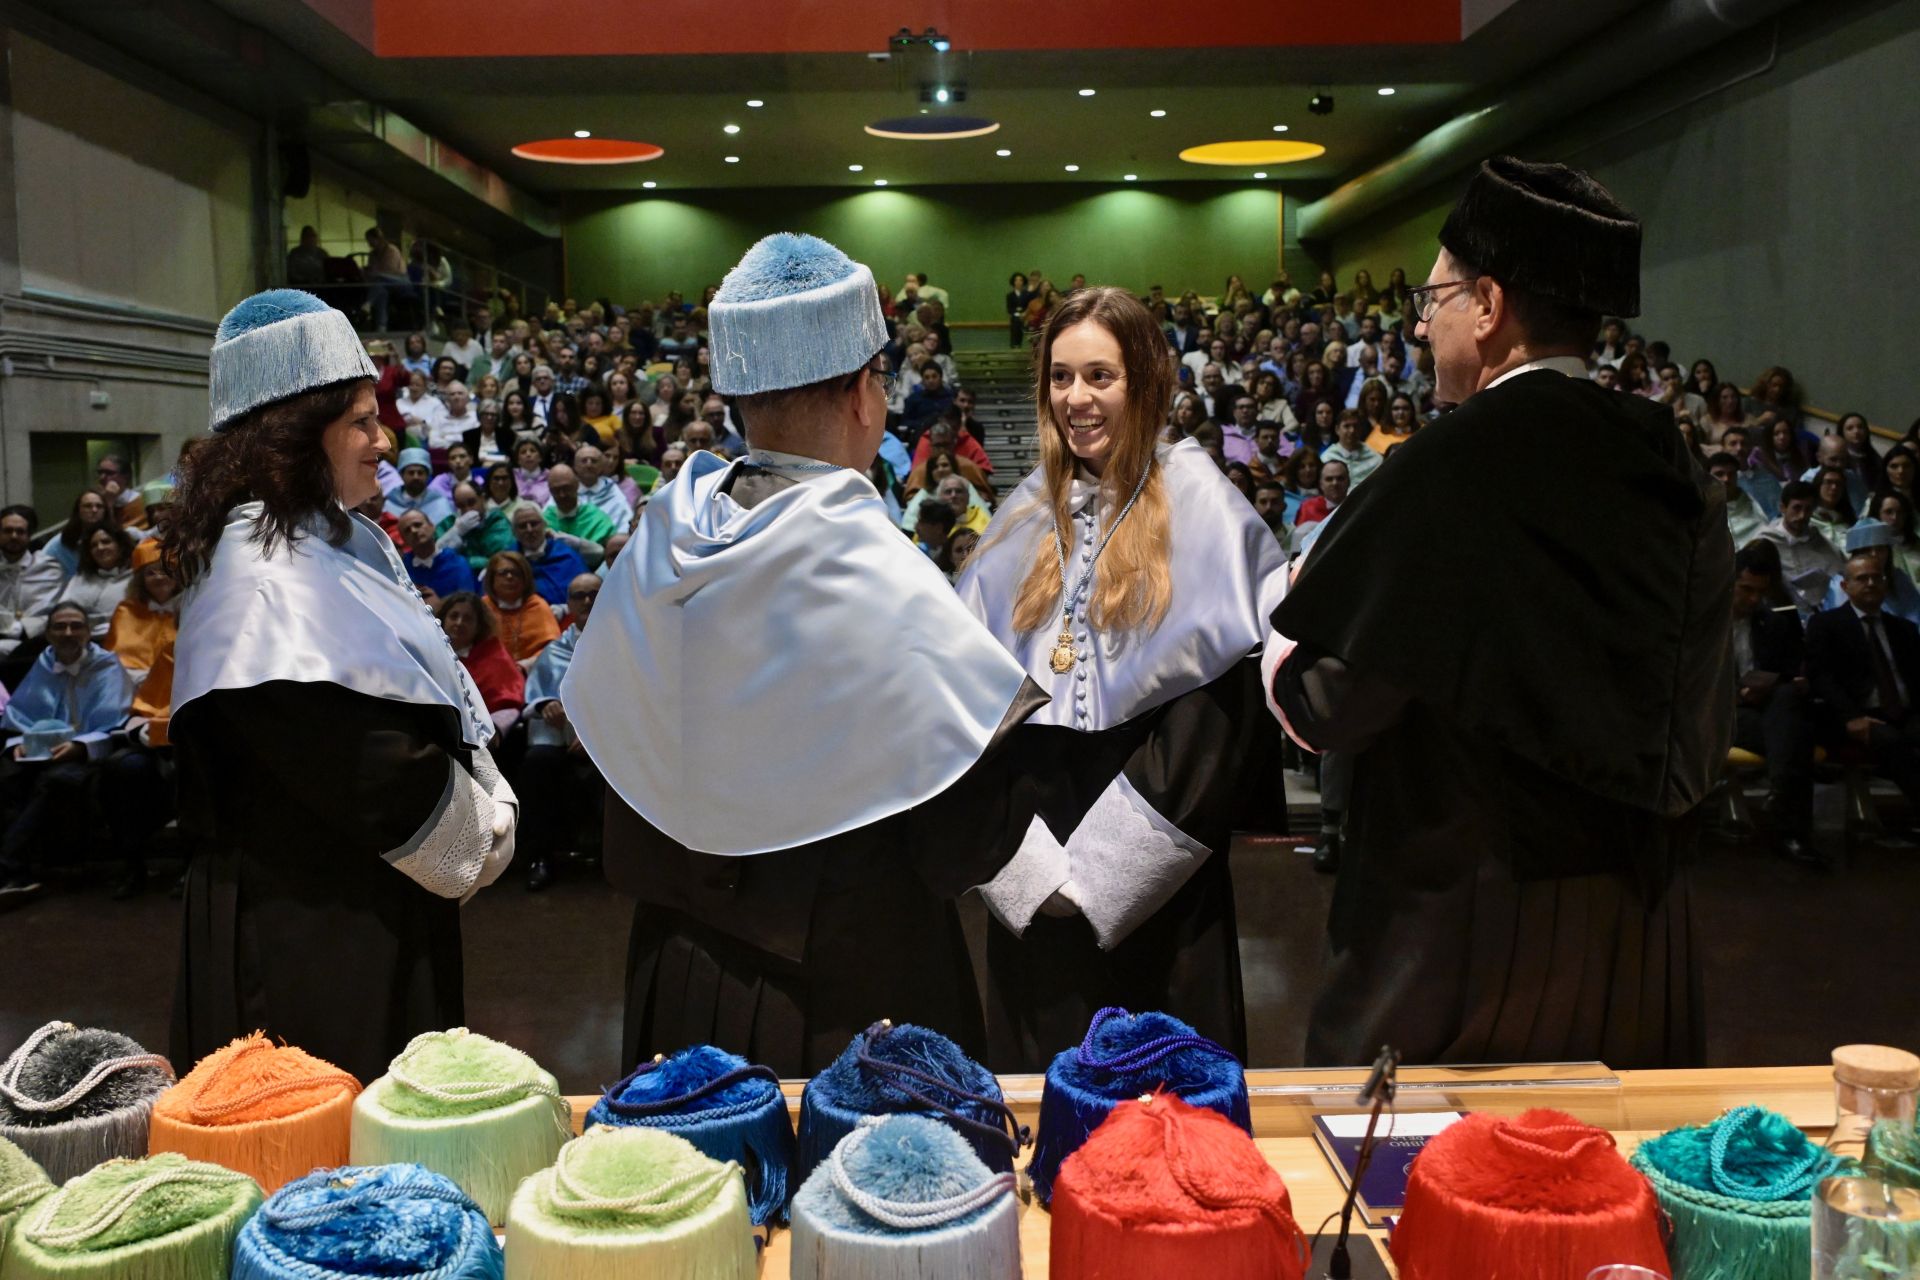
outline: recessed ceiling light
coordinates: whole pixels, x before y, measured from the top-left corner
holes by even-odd
[[[1080,167],[1076,164],[1068,164],[1064,166],[1065,172],[1077,172]]]
[[[848,167],[849,171],[857,173],[863,171],[864,166],[860,164],[850,164]]]
[[[1137,181],[1138,174],[1130,173],[1123,175],[1123,180],[1130,182]]]
[[[1011,156],[1012,152],[1008,149],[997,149],[995,155],[1002,158]]]
[[[740,162],[740,157],[736,156],[731,155],[724,157],[724,161],[729,164],[736,164]]]
[[[1289,131],[1289,126],[1285,124],[1278,124],[1272,127],[1272,131],[1276,133],[1284,133]]]
[[[642,185],[644,189],[654,189],[657,184],[653,181],[644,181]]]
[[[1257,171],[1252,176],[1256,179],[1266,179],[1269,175],[1264,171]]]
[[[750,108],[759,108],[764,106],[764,101],[759,99],[748,99],[745,104]]]
[[[1078,91],[1078,95],[1082,97],[1090,97],[1095,96],[1096,90],[1092,88],[1083,88]]]
[[[936,89],[934,96],[936,102],[944,104],[950,101],[950,91],[944,87]]]
[[[1396,92],[1393,87],[1382,87],[1377,90],[1379,96],[1393,96]]]
[[[1152,109],[1149,113],[1152,118],[1164,118],[1168,113],[1163,109]]]
[[[730,123],[723,126],[723,132],[729,135],[737,134],[740,130],[740,126]]]
[[[591,131],[582,129],[573,131],[574,138],[585,139],[591,137]]]
[[[877,187],[884,187],[888,185],[888,180],[883,178],[881,179],[875,179],[873,184]]]

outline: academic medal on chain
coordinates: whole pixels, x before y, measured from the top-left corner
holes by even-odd
[[[1076,661],[1076,653],[1073,647],[1071,628],[1071,619],[1068,618],[1051,653],[1050,665],[1054,673],[1063,675],[1072,671]]]

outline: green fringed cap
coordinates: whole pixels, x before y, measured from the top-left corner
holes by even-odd
[[[7,1255],[7,1280],[47,1277],[123,1277],[141,1275],[177,1277],[181,1280],[223,1280],[228,1273],[234,1239],[264,1198],[257,1184],[245,1175],[170,1153],[139,1160],[110,1160],[41,1199],[17,1222]]]
[[[497,1227],[521,1179],[549,1166],[572,1133],[571,1107],[559,1091],[557,1081],[522,1051],[464,1028],[418,1035],[390,1064],[389,1073],[367,1087],[353,1105],[351,1155],[354,1165],[416,1163],[455,1181]]]
[[[1883,1121],[1873,1125],[1868,1142],[1868,1164],[1884,1174],[1887,1181],[1920,1190],[1920,1137],[1912,1121]]]
[[[565,1274],[583,1276],[645,1274],[654,1277],[753,1278],[757,1267],[743,1173],[738,1163],[715,1161],[678,1136],[648,1128],[598,1127],[566,1145],[553,1167],[524,1182],[513,1199],[507,1226],[509,1274]]]
[[[4,1250],[10,1230],[21,1216],[36,1202],[54,1188],[45,1171],[15,1144],[0,1137],[0,1253]]]
[[[1629,1162],[1649,1179],[1674,1226],[1671,1257],[1676,1280],[1805,1280],[1810,1265],[1812,1192],[1825,1177],[1858,1171],[1854,1163],[1818,1147],[1784,1116],[1756,1106],[1736,1107],[1708,1126],[1685,1126],[1642,1143]]]

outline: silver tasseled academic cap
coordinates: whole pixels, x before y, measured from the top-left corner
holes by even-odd
[[[759,240],[727,275],[707,311],[713,358],[711,376],[714,391],[724,395],[747,395],[804,386],[856,371],[887,343],[888,333],[872,272],[824,240],[809,235],[781,232]]]
[[[257,408],[325,386],[378,375],[348,317],[311,294],[296,289],[275,289],[256,294],[235,305],[219,325],[210,360],[210,428],[217,433]]]

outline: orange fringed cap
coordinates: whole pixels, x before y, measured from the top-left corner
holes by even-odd
[[[1558,1111],[1537,1108],[1514,1118],[1472,1113],[1432,1138],[1415,1161],[1409,1176],[1404,1212],[1390,1246],[1402,1280],[1449,1280],[1466,1274],[1490,1280],[1579,1280],[1604,1264],[1632,1264],[1670,1274],[1656,1198],[1650,1184],[1619,1155],[1612,1135]]]
[[[1155,1280],[1174,1275],[1203,1275],[1209,1280],[1301,1280],[1308,1246],[1292,1213],[1288,1189],[1246,1133],[1222,1115],[1163,1093],[1120,1104],[1064,1163],[1054,1184],[1051,1226],[1051,1276],[1058,1280]]]
[[[258,1031],[208,1055],[155,1103],[150,1132],[150,1153],[176,1152],[253,1176],[268,1194],[317,1168],[349,1163],[351,1108],[362,1086],[351,1074],[296,1047],[273,1044]]]

